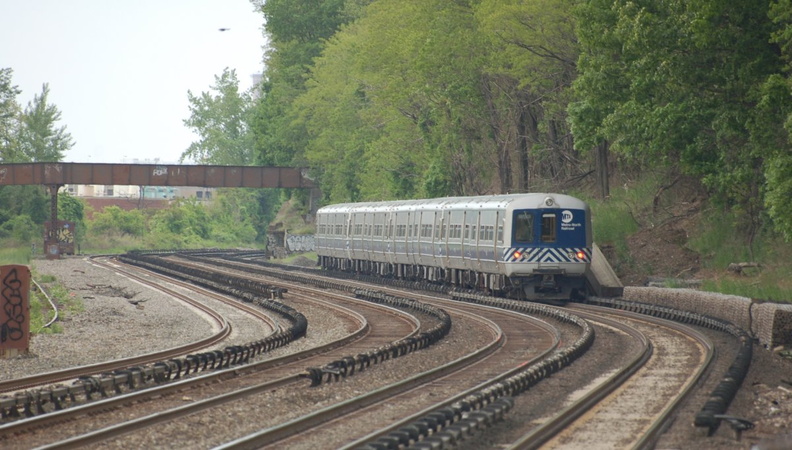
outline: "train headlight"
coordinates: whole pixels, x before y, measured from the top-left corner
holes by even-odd
[[[546,197],[544,202],[547,207],[549,207],[553,206],[554,202],[554,199],[551,197]]]
[[[583,251],[580,251],[576,252],[576,257],[581,260],[585,260],[586,255],[585,254]]]
[[[520,260],[522,256],[522,253],[519,251],[515,251],[513,255],[515,260]]]

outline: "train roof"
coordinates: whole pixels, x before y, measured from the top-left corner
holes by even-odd
[[[517,209],[550,208],[561,208],[588,209],[586,203],[579,199],[564,194],[546,193],[524,193],[522,194],[506,194],[485,196],[451,197],[427,199],[348,203],[329,205],[319,209],[319,213],[353,212],[370,211],[374,212],[391,211],[433,210],[478,209],[504,209],[511,205]]]

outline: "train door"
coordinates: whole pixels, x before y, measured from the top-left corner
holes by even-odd
[[[497,211],[497,214],[495,224],[494,258],[495,262],[496,260],[497,273],[504,273],[503,266],[503,256],[506,249],[504,235],[507,228],[506,224],[505,211]]]
[[[415,255],[413,229],[413,224],[415,220],[416,211],[410,211],[407,213],[406,236],[406,250],[407,262],[410,264],[415,264]]]
[[[386,212],[386,236],[387,242],[385,246],[385,257],[387,262],[391,264],[395,263],[394,255],[396,250],[395,246],[396,232],[396,225],[395,214],[391,211]]]
[[[433,242],[436,211],[422,211],[421,215],[420,232],[420,239],[421,257],[420,264],[426,266],[431,265],[435,265]]]
[[[445,259],[446,253],[444,252],[445,248],[445,211],[435,211],[435,219],[433,237],[433,250],[434,266],[445,266]]]
[[[556,212],[550,211],[543,211],[541,215],[541,220],[539,230],[539,240],[542,247],[554,247],[558,238],[558,228]],[[539,258],[538,265],[539,269],[554,269],[559,267],[556,258],[543,257]]]
[[[345,249],[346,257],[349,261],[354,259],[354,248],[352,244],[352,238],[351,234],[352,230],[353,216],[355,216],[351,213],[348,213],[345,221],[342,226],[342,238],[345,243]]]
[[[363,213],[360,218],[362,222],[359,248],[357,249],[357,253],[360,259],[368,260],[368,254],[370,247],[370,238],[368,234],[368,230],[370,226],[370,213]]]
[[[482,215],[482,211],[476,211],[472,214],[474,214],[475,218],[472,229],[472,233],[474,238],[475,247],[475,251],[474,256],[476,260],[476,264],[475,267],[477,271],[482,272],[482,265],[481,260],[484,252],[482,246],[482,240],[481,231],[483,225],[481,219]]]

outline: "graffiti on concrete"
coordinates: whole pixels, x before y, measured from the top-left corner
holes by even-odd
[[[2,288],[0,291],[0,302],[2,302],[3,320],[0,324],[0,344],[6,344],[7,342],[22,341],[25,337],[24,327],[26,320],[26,316],[25,299],[23,289],[25,284],[23,279],[19,275],[18,270],[15,266],[6,275],[2,281]]]
[[[288,235],[286,239],[286,245],[289,252],[310,252],[315,250],[315,240],[314,235]]]

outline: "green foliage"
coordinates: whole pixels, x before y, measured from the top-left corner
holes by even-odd
[[[771,191],[776,187],[766,176],[768,157],[778,152],[789,152],[788,139],[779,140],[778,125],[789,117],[789,93],[772,99],[761,91],[779,91],[765,84],[778,75],[782,65],[776,47],[770,43],[775,27],[768,17],[769,5],[767,1],[728,2],[717,0],[616,1],[595,0],[580,4],[576,11],[579,25],[578,32],[582,50],[578,65],[579,75],[574,84],[576,97],[570,108],[572,130],[579,148],[590,149],[604,141],[609,142],[612,149],[633,161],[677,167],[680,171],[700,177],[723,205],[736,205],[751,223],[747,231],[752,233],[761,225],[762,191],[767,180]]]
[[[78,198],[72,196],[65,192],[58,193],[58,218],[61,220],[71,221],[75,223],[75,240],[79,243],[83,241],[86,235],[85,212],[85,202]]]
[[[183,248],[191,242],[198,242],[202,239],[208,239],[210,234],[210,228],[208,222],[208,217],[203,205],[192,199],[179,199],[176,203],[169,208],[164,210],[157,211],[151,219],[151,229],[154,235],[173,236],[174,242],[179,241],[185,244],[173,248]]]
[[[18,160],[16,136],[18,132],[18,118],[20,114],[20,108],[16,101],[16,96],[21,92],[18,87],[12,84],[12,77],[13,71],[9,68],[0,68],[0,162],[13,162]]]
[[[59,321],[54,323],[50,327],[46,328],[43,326],[52,319],[54,313],[52,307],[44,294],[35,289],[31,290],[30,302],[31,322],[30,330],[32,334],[45,334],[58,333],[62,332],[62,327],[59,322],[66,320],[71,316],[81,313],[85,310],[82,298],[75,293],[69,291],[53,277],[47,276],[38,276],[34,269],[33,276],[47,292],[50,298],[57,305]]]
[[[56,106],[48,103],[49,87],[45,82],[42,88],[42,94],[34,95],[34,99],[27,106],[21,116],[18,143],[22,161],[39,162],[54,162],[61,161],[66,153],[74,144],[71,134],[66,131],[66,126],[56,127],[56,123],[61,119],[61,113]]]
[[[199,137],[199,141],[193,142],[181,156],[182,160],[190,159],[202,164],[227,165],[250,165],[254,159],[252,148],[253,136],[249,130],[250,113],[252,102],[250,93],[240,93],[238,89],[239,83],[235,71],[226,68],[221,76],[215,76],[215,85],[211,88],[213,92],[203,92],[199,97],[188,91],[191,117],[183,121],[185,125],[193,130]]]
[[[90,229],[92,233],[116,233],[121,235],[142,236],[146,233],[146,220],[142,211],[138,210],[134,210],[126,211],[117,206],[109,206],[99,213],[94,214],[93,219],[90,223]]]
[[[331,38],[341,25],[352,19],[350,14],[360,9],[352,1],[347,9],[343,0],[324,1],[306,0],[254,0],[264,14],[265,30],[268,35],[269,50],[266,56],[266,72],[261,95],[253,113],[253,130],[258,157],[257,164],[276,165],[304,164],[303,150],[307,141],[306,133],[300,122],[295,122],[296,115],[292,111],[292,102],[304,89],[305,76],[314,59],[321,53],[324,41]]]
[[[716,280],[705,280],[702,284],[702,290],[746,297],[750,298],[783,303],[792,303],[792,286],[788,286],[786,275],[777,271],[763,273],[759,277],[734,278],[727,278]]]
[[[20,264],[25,265],[30,263],[31,255],[31,246],[17,242],[0,242],[0,265]]]
[[[25,215],[18,215],[11,218],[0,225],[0,239],[9,240],[16,242],[23,245],[32,242],[37,238],[43,236],[43,231],[42,227],[35,224],[29,216]]]
[[[27,215],[37,224],[42,224],[49,219],[49,209],[50,201],[49,197],[42,186],[29,186],[10,185],[6,186],[0,186],[0,223],[4,222],[15,215]]]
[[[229,189],[223,191],[207,210],[208,218],[211,227],[209,233],[210,239],[216,242],[231,245],[236,245],[240,243],[250,243],[255,242],[258,236],[258,231],[256,225],[262,218],[261,212],[259,208],[259,200],[256,190],[250,189]]]

